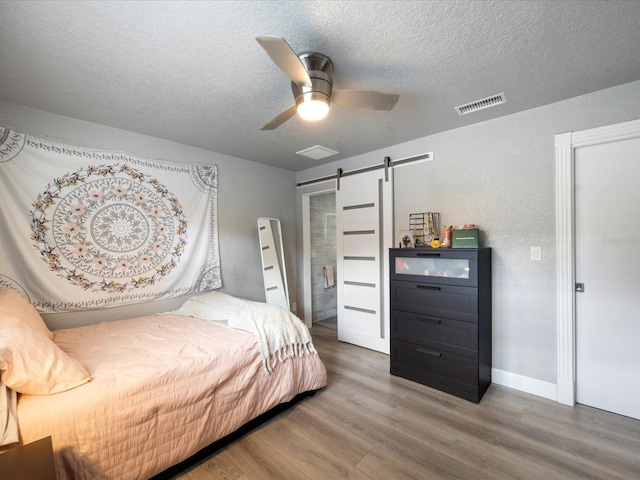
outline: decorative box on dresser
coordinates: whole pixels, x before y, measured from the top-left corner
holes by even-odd
[[[491,248],[438,249],[428,248],[392,248],[390,252],[391,358],[391,373],[478,403],[491,383],[492,335]]]

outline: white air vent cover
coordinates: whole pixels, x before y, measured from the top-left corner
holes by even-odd
[[[321,145],[317,145],[312,147],[296,152],[296,154],[308,157],[313,159],[318,160],[332,156],[338,154],[338,152],[322,146]]]
[[[502,104],[508,102],[504,93],[501,93],[496,95],[482,99],[469,103],[455,107],[454,107],[459,115],[464,115],[470,113]]]

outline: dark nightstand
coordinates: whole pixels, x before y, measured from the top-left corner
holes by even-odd
[[[0,455],[0,478],[10,480],[56,480],[56,477],[52,446],[51,437],[47,437],[31,443],[13,448],[1,454]]]

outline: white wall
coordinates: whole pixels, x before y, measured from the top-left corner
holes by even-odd
[[[395,169],[395,229],[407,229],[409,213],[438,210],[442,216],[442,223],[460,226],[466,223],[477,223],[481,229],[483,245],[493,247],[493,367],[516,382],[521,380],[548,390],[556,384],[556,336],[555,165],[554,134],[581,130],[640,118],[640,81],[470,126],[444,132],[298,173],[296,182],[333,174],[338,167],[348,170],[381,163],[386,155],[393,160],[433,151],[435,160]],[[530,260],[531,246],[541,246],[542,258],[539,262]],[[297,229],[299,237],[303,227],[299,224]],[[303,301],[301,289],[297,302]],[[302,275],[300,260],[298,277]]]
[[[222,291],[253,300],[265,300],[261,270],[260,251],[257,230],[257,218],[261,216],[279,218],[282,224],[287,266],[289,275],[295,275],[295,204],[295,176],[293,172],[271,167],[157,138],[137,134],[0,101],[0,125],[28,134],[61,142],[82,146],[122,151],[143,157],[193,163],[217,163],[219,176],[218,209],[219,244],[223,286]],[[177,308],[184,301],[185,297],[178,299],[169,299],[138,306],[120,307],[88,313],[44,315],[51,328],[64,328],[82,324],[148,314]],[[291,298],[296,298],[295,281],[290,281]]]

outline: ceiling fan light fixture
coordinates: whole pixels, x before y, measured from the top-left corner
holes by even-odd
[[[329,103],[324,99],[307,99],[309,100],[304,100],[297,105],[297,114],[303,119],[309,121],[318,121],[326,117],[329,111]]]
[[[303,119],[309,121],[319,121],[327,116],[331,103],[344,107],[359,108],[373,110],[392,110],[396,104],[399,96],[395,94],[387,94],[375,91],[355,90],[337,90],[334,97],[332,76],[333,66],[331,59],[327,56],[317,52],[312,52],[298,55],[282,37],[260,36],[256,40],[277,66],[291,81],[291,87],[295,103],[281,112],[264,126],[260,130],[273,130],[297,114]]]

